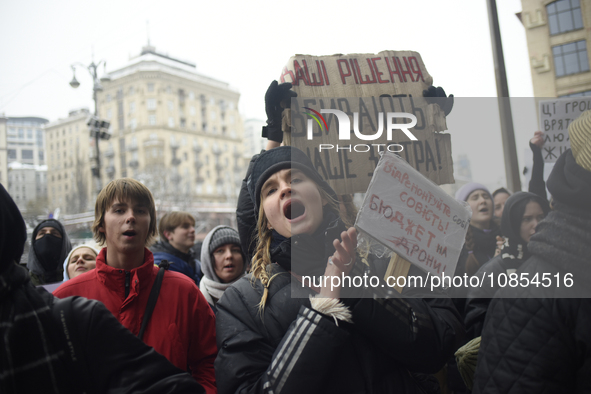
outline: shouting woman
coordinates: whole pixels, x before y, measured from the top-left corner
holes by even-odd
[[[423,375],[437,372],[456,348],[464,332],[459,316],[450,299],[404,298],[405,291],[411,292],[419,290],[405,289],[401,295],[393,291],[378,296],[378,290],[367,287],[351,288],[340,286],[331,287],[336,281],[306,281],[305,277],[354,278],[383,272],[388,261],[357,249],[357,232],[339,214],[338,202],[334,191],[320,176],[307,156],[299,149],[283,146],[263,152],[254,163],[247,182],[249,194],[258,220],[256,243],[249,274],[227,289],[217,305],[217,336],[219,352],[215,365],[219,393],[362,393],[422,393],[438,389],[437,383]]]

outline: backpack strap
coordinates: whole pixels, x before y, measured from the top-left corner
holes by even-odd
[[[160,269],[159,270],[156,278],[151,289],[146,308],[142,321],[141,327],[138,336],[139,339],[142,339],[146,328],[155,307],[159,294],[164,275],[164,271],[169,268],[170,264],[167,260],[162,260],[159,265]]]

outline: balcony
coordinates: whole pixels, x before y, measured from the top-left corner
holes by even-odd
[[[195,168],[198,170],[203,167],[203,162],[200,160],[196,160],[195,163]]]
[[[115,154],[113,149],[107,149],[104,153],[104,157],[109,158],[113,157],[114,155]]]
[[[193,146],[193,151],[197,154],[198,154],[202,151],[202,147],[198,145],[194,145],[196,146]]]
[[[217,146],[213,146],[212,151],[215,155],[220,155],[222,153],[222,149]]]
[[[139,167],[139,163],[138,160],[133,160],[128,163],[128,166],[134,169],[136,169]]]
[[[107,166],[105,170],[106,172],[109,176],[113,176],[115,173],[115,167],[111,165],[112,166]]]
[[[131,143],[131,144],[127,146],[127,151],[132,152],[137,150],[138,148],[138,147],[137,143]]]
[[[206,181],[205,180],[202,176],[198,175],[196,178],[197,185],[198,184],[202,184]]]
[[[178,158],[174,157],[171,162],[171,165],[176,166],[180,165],[181,164],[181,160]]]

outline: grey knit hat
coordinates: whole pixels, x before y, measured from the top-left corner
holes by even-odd
[[[235,229],[228,227],[222,227],[215,231],[211,238],[209,246],[209,253],[210,255],[219,247],[226,244],[235,244],[239,246],[241,245],[240,241],[239,234]]]

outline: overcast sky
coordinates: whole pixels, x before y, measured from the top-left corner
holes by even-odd
[[[74,91],[68,84],[72,77],[70,65],[75,62],[90,64],[94,47],[94,60],[107,60],[107,71],[121,67],[133,56],[138,55],[148,36],[148,20],[150,41],[158,51],[196,63],[198,72],[229,83],[241,93],[239,108],[243,117],[265,119],[263,96],[271,80],[278,78],[285,63],[293,54],[328,55],[338,53],[376,53],[382,50],[413,50],[419,52],[435,84],[458,97],[496,97],[496,90],[486,0],[340,1],[201,1],[105,0],[98,2],[66,0],[46,1],[36,0],[0,1],[0,13],[3,17],[0,26],[0,112],[8,116],[42,116],[52,121],[66,116],[69,110],[83,106],[92,108],[90,75],[82,69],[76,73],[81,86]],[[514,14],[522,10],[520,0],[501,0],[497,3],[511,97],[529,97],[533,94],[524,28]],[[451,129],[454,159],[461,153],[467,153],[472,161],[474,178],[492,187],[503,184],[504,174],[500,132],[480,139],[477,129],[470,136],[454,135]],[[520,118],[516,127],[518,152],[521,156],[535,127],[535,115]]]

